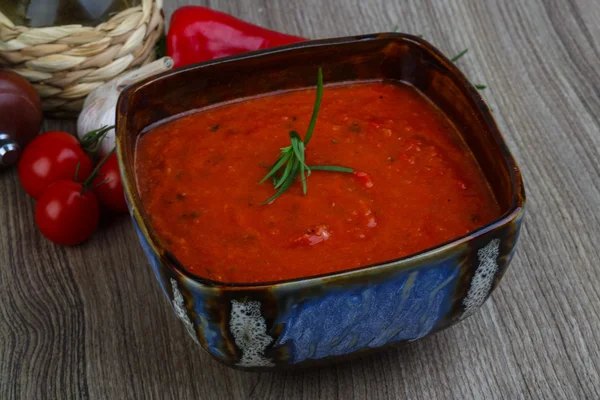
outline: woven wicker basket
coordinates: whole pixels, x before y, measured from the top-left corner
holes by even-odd
[[[0,68],[13,70],[32,82],[41,97],[46,116],[65,118],[76,117],[82,107],[85,97],[92,91],[107,81],[127,71],[154,60],[155,56],[154,46],[164,32],[164,15],[162,11],[162,0],[143,0],[141,5],[127,9],[115,15],[109,20],[95,27],[87,27],[80,25],[70,25],[41,28],[30,28],[23,26],[16,26],[0,11]]]

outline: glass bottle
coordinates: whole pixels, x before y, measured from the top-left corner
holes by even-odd
[[[80,24],[86,26],[95,26],[110,18],[114,14],[124,10],[141,4],[141,0],[0,0],[0,11],[16,25],[22,25],[30,27],[56,26],[74,24]]]

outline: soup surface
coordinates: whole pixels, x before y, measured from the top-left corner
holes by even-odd
[[[307,129],[315,99],[315,89],[286,92],[207,109],[172,120],[151,129],[140,138],[136,152],[137,182],[143,205],[156,231],[167,247],[189,272],[205,278],[226,282],[266,282],[329,273],[392,260],[424,250],[475,230],[500,216],[500,209],[474,158],[454,128],[440,112],[412,86],[388,82],[373,82],[339,86],[326,86],[314,135],[306,150],[307,165],[337,165],[349,167],[368,175],[313,171],[307,181],[308,194],[304,195],[299,180],[272,203],[263,205],[275,192],[271,181],[258,184],[278,157],[281,148],[290,145],[289,131],[296,130],[303,136]]]

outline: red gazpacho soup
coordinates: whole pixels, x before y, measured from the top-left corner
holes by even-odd
[[[334,165],[352,168],[354,173],[312,170],[310,176],[305,175],[306,191],[304,195],[300,175],[277,199],[265,204],[277,191],[271,178],[259,184],[286,146],[290,145],[290,131],[307,132],[315,101],[315,89],[289,91],[217,106],[178,117],[148,129],[137,142],[135,165],[138,188],[143,206],[155,231],[166,247],[191,274],[217,281],[235,283],[269,282],[325,274],[390,261],[422,251],[469,233],[498,218],[501,210],[473,155],[447,117],[411,85],[395,82],[368,82],[325,87],[313,136],[304,153],[306,165]],[[285,172],[284,164],[275,179]]]

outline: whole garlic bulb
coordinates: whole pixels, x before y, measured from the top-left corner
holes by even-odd
[[[117,77],[99,87],[87,96],[77,122],[77,134],[80,139],[88,132],[102,127],[115,125],[117,101],[122,90],[127,86],[159,73],[170,70],[173,66],[173,60],[169,57],[165,57],[145,65],[137,69]],[[102,158],[111,151],[115,145],[115,130],[111,129],[107,134],[101,144],[97,154]]]

